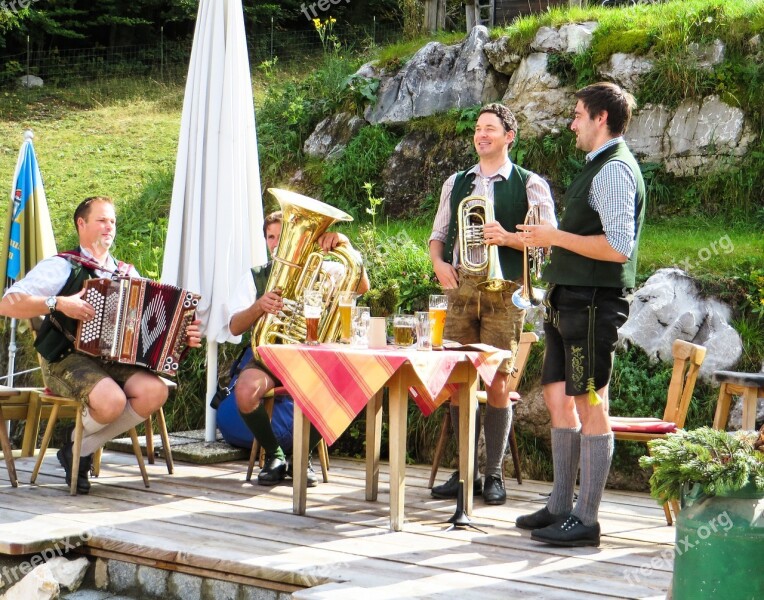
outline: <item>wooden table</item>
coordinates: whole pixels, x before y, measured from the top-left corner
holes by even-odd
[[[401,531],[404,521],[405,469],[408,394],[411,387],[416,387],[419,406],[426,415],[450,396],[451,384],[458,389],[460,412],[460,472],[467,483],[464,490],[465,510],[471,513],[474,451],[474,417],[478,374],[489,382],[508,352],[489,347],[474,351],[421,352],[390,347],[376,350],[360,349],[338,344],[311,345],[263,345],[257,350],[269,369],[278,377],[294,399],[293,509],[296,514],[305,514],[307,494],[306,472],[309,428],[312,422],[330,445],[365,406],[367,412],[366,499],[372,501],[377,500],[381,441],[382,393],[384,388],[389,389],[390,433],[390,507],[391,529]]]

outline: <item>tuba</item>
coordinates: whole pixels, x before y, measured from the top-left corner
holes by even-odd
[[[513,293],[512,300],[515,306],[521,309],[526,310],[541,304],[545,291],[542,287],[533,287],[534,279],[537,283],[541,279],[542,268],[547,256],[547,249],[540,247],[533,247],[523,246],[523,285]],[[529,208],[524,221],[524,225],[537,225],[541,223],[539,207],[535,205]]]
[[[493,204],[487,197],[473,195],[465,198],[459,203],[457,210],[460,262],[463,269],[472,274],[482,274],[487,270],[487,280],[477,285],[483,291],[505,292],[514,287],[514,283],[504,279],[498,256],[498,247],[494,245],[489,245],[484,242],[483,228],[486,222],[495,220]]]
[[[319,324],[318,339],[323,342],[333,341],[338,337],[340,329],[339,292],[356,290],[363,273],[363,262],[359,252],[346,246],[340,246],[328,253],[323,253],[317,245],[318,238],[336,221],[353,221],[348,214],[322,202],[287,190],[269,188],[269,192],[278,200],[283,214],[282,229],[265,292],[281,289],[284,306],[280,314],[264,314],[254,326],[250,343],[258,359],[257,346],[272,343],[304,343],[306,332],[302,296],[306,290],[320,290],[323,294],[324,311]],[[344,274],[336,281],[322,267],[326,256],[333,256],[344,268]]]

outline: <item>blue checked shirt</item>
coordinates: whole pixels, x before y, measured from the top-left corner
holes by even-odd
[[[609,161],[599,172],[592,181],[589,198],[589,204],[600,216],[607,241],[613,249],[627,257],[631,256],[635,241],[635,198],[637,187],[636,181],[630,168],[624,163],[620,161]],[[586,162],[590,161],[603,151],[615,144],[623,141],[623,137],[617,137],[607,142],[597,149],[586,155]]]

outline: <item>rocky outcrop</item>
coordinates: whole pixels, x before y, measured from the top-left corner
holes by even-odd
[[[547,71],[548,53],[536,52],[526,56],[512,76],[506,93],[501,100],[514,111],[524,135],[541,136],[551,132],[557,132],[566,127],[569,119],[573,89],[562,86],[559,79]]]
[[[659,269],[635,294],[631,304],[629,318],[619,331],[619,342],[639,345],[652,358],[670,361],[672,344],[676,338],[705,346],[708,352],[700,370],[700,375],[708,378],[717,370],[730,369],[742,355],[742,341],[739,335],[729,323],[730,317],[730,308],[715,300],[702,297],[693,279],[684,270],[674,269]]]
[[[493,74],[483,49],[489,38],[487,29],[481,26],[473,28],[466,40],[460,44],[448,46],[438,42],[430,42],[417,52],[406,65],[391,77],[383,77],[378,91],[377,102],[366,109],[365,116],[370,123],[403,123],[413,118],[426,116],[447,111],[453,108],[465,108],[500,97],[501,78]]]
[[[446,139],[433,132],[423,131],[414,131],[405,136],[396,147],[384,170],[382,178],[385,183],[385,214],[396,217],[416,214],[422,201],[422,190],[438,189],[449,175],[477,161],[470,138],[461,137]],[[435,203],[440,198],[434,198]]]
[[[364,120],[354,115],[345,112],[336,114],[321,121],[313,132],[304,143],[303,150],[306,155],[315,158],[323,158],[331,160],[341,156],[350,140],[356,135],[365,124]]]

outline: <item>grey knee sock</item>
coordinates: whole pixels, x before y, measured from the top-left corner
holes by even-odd
[[[486,461],[485,476],[492,475],[501,477],[503,469],[503,461],[506,451],[509,433],[512,420],[512,410],[511,405],[505,408],[492,407],[489,403],[486,407],[484,427],[487,459]]]
[[[598,435],[581,435],[581,482],[578,500],[572,514],[580,519],[584,525],[589,526],[596,525],[599,507],[610,468],[614,447],[614,438],[613,433]]]
[[[548,510],[555,515],[569,514],[573,507],[573,500],[574,488],[578,471],[581,442],[581,436],[580,429],[574,428],[551,428],[551,441],[553,460],[553,488],[547,506]]]
[[[478,455],[478,444],[480,432],[480,426],[481,422],[480,415],[480,405],[477,403],[475,418],[475,433],[474,456],[474,477],[476,480],[479,476]],[[450,413],[454,438],[458,449],[459,445],[459,407],[452,404],[450,406]]]
[[[122,414],[114,421],[92,434],[83,436],[81,451],[81,456],[87,456],[118,435],[127,431],[136,425],[144,421],[146,419],[136,413],[128,400]]]

